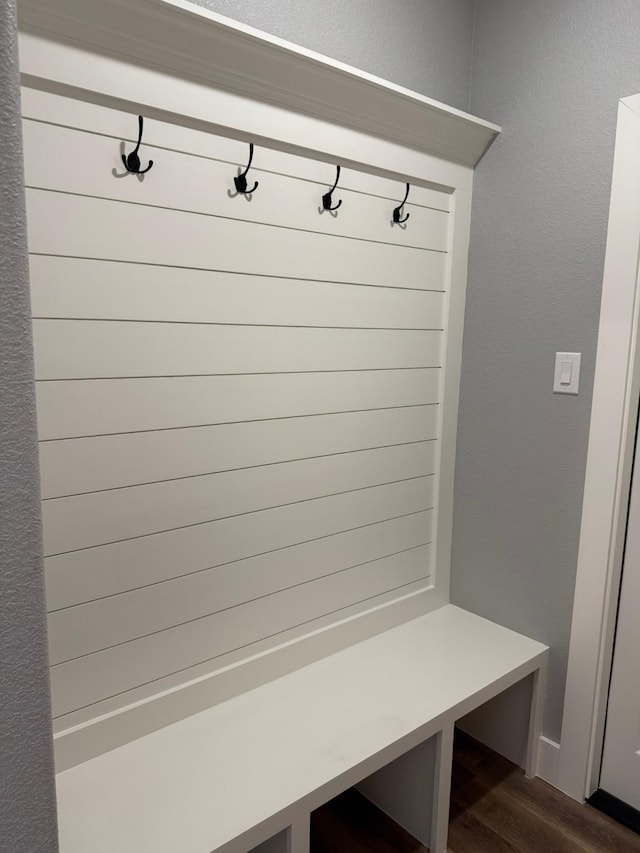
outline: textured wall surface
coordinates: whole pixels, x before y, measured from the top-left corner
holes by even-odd
[[[0,227],[0,819],[0,852],[5,853],[54,853],[57,843],[41,545],[39,487],[25,222],[17,57],[15,49],[15,10],[13,0],[0,0]]]
[[[470,56],[473,26],[474,0],[336,0],[193,0],[199,5],[376,75],[464,110],[468,109],[470,73]]]
[[[575,577],[618,99],[640,91],[640,4],[635,0],[479,0],[474,41],[471,111],[503,125],[503,132],[478,169],[475,186],[458,446],[452,598],[456,603],[552,645],[552,656],[544,734],[559,740]],[[575,397],[552,394],[554,353],[562,350],[583,352],[580,396]]]

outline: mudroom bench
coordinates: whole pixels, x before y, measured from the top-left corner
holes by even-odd
[[[533,676],[526,774],[534,776],[547,657],[547,647],[450,604],[378,635],[58,774],[57,783],[61,853],[248,853],[307,853],[311,812],[353,784],[437,853],[446,851],[453,730],[455,721],[528,676]]]
[[[534,775],[547,650],[544,646],[449,604],[458,410],[474,168],[500,132],[497,125],[181,0],[19,0],[24,154],[52,705],[61,853],[306,853],[312,811],[353,785],[437,853],[446,851],[453,726],[477,708],[494,733],[518,734],[519,760]]]

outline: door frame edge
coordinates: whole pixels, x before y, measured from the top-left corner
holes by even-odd
[[[579,802],[591,796],[598,786],[618,597],[619,593],[640,387],[640,364],[639,329],[640,285],[638,276],[640,253],[640,94],[619,100],[595,373],[567,675],[558,770],[556,786]]]

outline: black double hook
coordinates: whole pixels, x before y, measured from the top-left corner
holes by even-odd
[[[393,222],[401,224],[406,222],[409,218],[410,214],[408,213],[402,218],[403,209],[408,197],[410,188],[410,184],[407,182],[405,195],[402,202],[398,206],[394,208],[393,213]]]
[[[336,178],[334,184],[330,190],[322,196],[323,209],[329,211],[336,211],[341,205],[343,200],[339,200],[335,206],[332,206],[332,193],[336,190],[340,175],[341,168],[338,164],[337,169]]]
[[[146,168],[141,170],[141,162],[138,153],[141,144],[143,131],[143,118],[140,114],[138,117],[139,130],[137,143],[135,149],[126,156],[122,154],[122,160],[126,170],[131,173],[138,174],[144,174],[150,170],[153,165],[153,160],[150,160]]]
[[[253,159],[254,147],[253,143],[250,143],[250,154],[248,163],[244,171],[234,178],[234,182],[237,193],[247,195],[251,195],[257,188],[260,183],[256,181],[251,189],[248,189],[247,176]]]

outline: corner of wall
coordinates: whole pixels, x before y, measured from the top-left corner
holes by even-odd
[[[58,850],[42,553],[38,453],[36,427],[23,171],[16,8],[14,1],[0,3],[0,146],[3,152],[0,168],[1,203],[0,208],[0,365],[0,519],[0,659],[2,663],[2,688],[0,692],[0,727],[2,734],[0,761],[0,826],[2,830],[1,850],[52,853]]]

